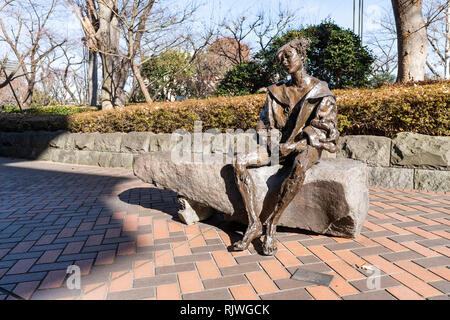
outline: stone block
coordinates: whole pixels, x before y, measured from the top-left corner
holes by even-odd
[[[54,149],[51,160],[55,162],[59,162],[72,164],[76,164],[77,162],[77,151],[73,150]]]
[[[80,151],[76,151],[77,155],[77,164],[84,165],[98,166],[99,164],[100,152],[92,151],[84,151],[78,150]]]
[[[110,157],[109,167],[131,168],[133,163],[133,154],[121,153],[111,153],[111,159]]]
[[[25,131],[27,132],[6,132],[2,133],[1,137],[2,141],[1,141],[0,145],[6,146],[21,147],[30,147],[31,143],[31,136],[30,131]]]
[[[208,206],[203,205],[200,203],[180,197],[178,199],[181,209],[178,213],[179,218],[188,225],[190,225],[200,221],[208,219],[214,212],[214,209]]]
[[[344,136],[339,138],[339,150],[337,154],[337,158],[349,158],[362,161],[372,166],[381,166],[388,167],[390,163],[390,157],[391,139],[385,137],[365,135],[353,135],[349,136]]]
[[[53,136],[52,137],[48,144],[51,147],[61,149],[70,149],[71,141],[69,143],[69,138],[70,140],[72,134],[65,131],[58,131],[51,135]]]
[[[112,153],[101,152],[97,153],[99,154],[98,165],[101,167],[111,167],[110,163],[113,156]]]
[[[50,146],[50,142],[51,140],[56,138],[59,134],[59,132],[38,131],[31,131],[33,132],[30,143],[32,147],[32,148],[36,148],[40,149],[49,148]]]
[[[45,161],[52,161],[53,155],[56,149],[49,147],[41,149],[42,148],[34,148],[32,151],[32,158],[36,160]]]
[[[431,191],[450,192],[450,171],[430,170],[416,169],[414,177],[414,185],[415,189]]]
[[[150,143],[151,136],[154,136],[154,134],[149,132],[130,132],[122,136],[122,141],[120,149],[120,152],[125,153],[130,153],[137,154],[144,153],[149,151]]]
[[[74,144],[74,149],[79,150],[92,151],[96,151],[95,146],[96,137],[100,135],[99,133],[76,133],[72,135],[72,137]]]
[[[319,233],[348,237],[354,237],[358,235],[366,218],[369,206],[368,193],[368,176],[367,165],[361,162],[349,159],[322,159],[307,172],[303,188],[290,204],[281,218],[278,225],[308,230]],[[145,182],[153,184],[160,188],[170,189],[187,199],[212,208],[230,216],[233,220],[245,222],[247,217],[236,185],[232,166],[221,163],[186,163],[172,162],[170,152],[153,152],[135,157],[133,167],[135,175]],[[269,213],[273,210],[281,181],[286,177],[286,169],[278,165],[249,169],[256,186],[255,194],[261,219],[265,221]]]
[[[433,169],[450,169],[450,137],[442,136],[431,136],[414,133],[403,132],[396,135],[396,137],[392,140],[391,159],[391,163],[398,166]]]
[[[404,189],[414,189],[414,169],[402,168],[391,168],[373,167],[369,167],[369,185],[372,186],[385,188]]]
[[[94,150],[100,152],[120,152],[121,150],[122,138],[124,135],[124,133],[105,133],[101,134],[98,134],[94,135]]]
[[[161,134],[157,134],[150,136],[149,149],[149,151],[170,151],[172,148],[176,143],[176,141],[172,141],[172,134],[166,133],[159,133]]]
[[[16,157],[16,147],[12,146],[8,146],[2,145],[4,146],[0,146],[0,156],[5,157],[12,158]]]

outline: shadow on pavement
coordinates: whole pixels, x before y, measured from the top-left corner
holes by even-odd
[[[49,299],[75,297],[80,294],[80,290],[70,290],[65,287],[65,281],[69,275],[65,272],[69,265],[78,265],[81,270],[83,285],[108,279],[110,272],[131,268],[132,260],[128,256],[153,259],[153,251],[136,249],[138,234],[149,232],[148,227],[138,225],[140,217],[153,214],[151,210],[121,201],[117,195],[123,191],[141,184],[129,170],[91,167],[0,158],[0,180],[2,186],[0,190],[0,287],[4,289],[0,294],[0,299],[15,299],[4,292],[10,292],[29,300],[38,288],[39,298]],[[169,205],[175,202],[168,197]]]

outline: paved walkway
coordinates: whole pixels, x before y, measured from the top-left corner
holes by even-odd
[[[15,299],[9,292],[26,299],[449,299],[450,287],[450,194],[370,188],[371,209],[361,236],[352,240],[279,230],[277,237],[280,241],[277,257],[266,257],[258,254],[259,247],[242,252],[229,252],[229,245],[242,236],[243,226],[223,222],[219,215],[203,223],[187,226],[179,221],[176,214],[178,207],[175,193],[157,189],[136,179],[129,170],[80,166],[34,161],[23,161],[0,158],[0,289],[0,299]],[[333,282],[327,287],[290,279],[297,267],[335,275]],[[69,290],[66,282],[74,284],[72,275],[65,272],[70,265],[79,266],[81,273],[81,288]],[[379,283],[371,274],[370,265],[380,269]]]

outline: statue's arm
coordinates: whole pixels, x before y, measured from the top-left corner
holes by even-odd
[[[296,139],[302,132],[305,126],[306,122],[310,117],[315,108],[315,104],[311,103],[305,102],[305,104],[301,110],[297,118],[296,124],[289,137],[286,142],[280,145],[280,154],[284,156],[290,153],[295,150],[300,151],[305,148],[307,144],[307,140],[303,139],[297,142]]]
[[[339,136],[339,132],[337,128],[337,105],[334,97],[330,96],[328,97],[324,97],[322,101],[318,107],[314,117],[306,128],[303,129],[304,134],[308,137],[309,144],[317,148],[326,150],[332,153],[337,152],[337,144]]]
[[[271,104],[272,100],[268,96],[262,109],[260,113],[260,117],[257,124],[256,129],[256,130],[258,134],[258,139],[259,143],[264,144],[270,145],[271,141],[270,140],[270,134],[268,134],[268,132],[272,127],[272,123],[270,120]]]
[[[325,97],[319,107],[315,119],[311,120],[311,125],[317,128],[324,130],[327,138],[321,138],[320,141],[323,142],[332,142],[337,140],[339,136],[339,132],[337,128],[337,108],[336,101],[334,97]]]
[[[298,152],[302,150],[306,149],[307,144],[307,140],[306,139],[302,139],[302,140],[295,142],[287,142],[280,144],[280,149],[279,151],[282,156],[285,156],[289,154],[294,151],[296,151]]]
[[[266,100],[264,105],[260,113],[260,115],[256,128],[257,131],[262,130],[267,130],[270,126],[269,113],[268,109],[270,101],[269,100],[269,96]]]

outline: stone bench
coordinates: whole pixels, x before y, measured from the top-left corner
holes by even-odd
[[[290,204],[279,221],[280,226],[303,229],[322,234],[344,237],[355,237],[359,234],[366,218],[369,206],[368,191],[368,170],[366,164],[355,160],[347,159],[322,159],[307,172],[303,188]],[[153,152],[135,156],[133,165],[134,173],[138,178],[159,188],[170,189],[179,194],[182,208],[179,212],[180,218],[187,224],[206,219],[216,210],[225,214],[226,219],[246,223],[247,215],[234,179],[233,168],[230,164],[216,163],[180,163],[172,162],[170,152]],[[279,190],[280,181],[286,174],[286,170],[280,165],[248,169],[256,185],[256,197],[262,222],[272,210],[275,204],[274,198]]]

